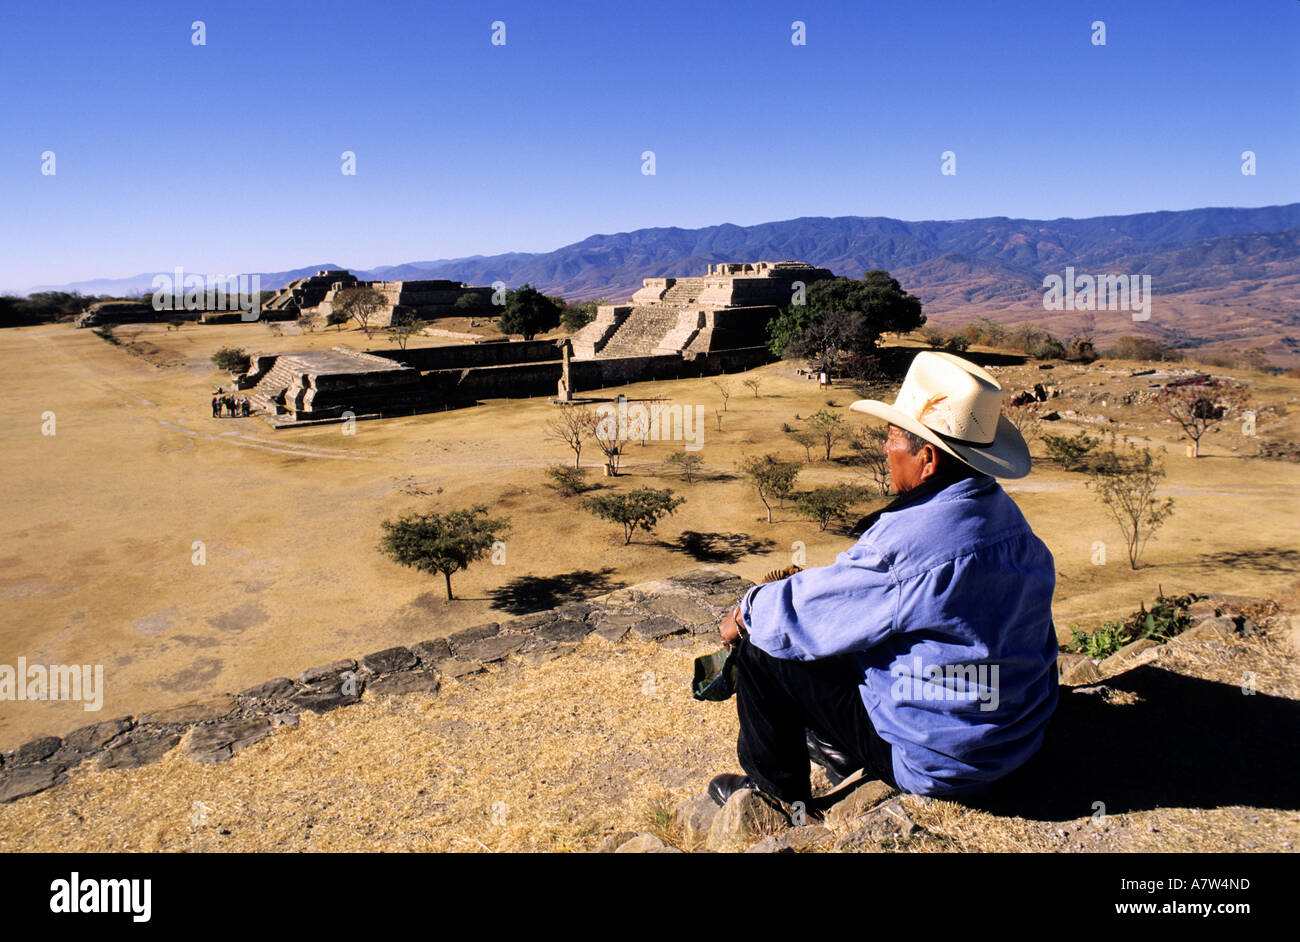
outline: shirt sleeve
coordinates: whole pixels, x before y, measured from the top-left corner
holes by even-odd
[[[832,565],[804,570],[784,579],[751,588],[741,601],[741,613],[751,642],[772,656],[791,660],[813,660],[866,650],[881,641],[895,629],[899,587],[886,560],[869,544],[860,543],[840,554]]]

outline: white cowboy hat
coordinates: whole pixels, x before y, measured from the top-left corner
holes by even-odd
[[[850,408],[882,419],[920,437],[979,471],[1000,478],[1020,478],[1029,474],[1032,464],[1028,447],[1018,430],[1001,412],[1003,388],[989,373],[969,361],[948,353],[924,351],[917,354],[910,365],[894,405],[872,400],[854,401]]]

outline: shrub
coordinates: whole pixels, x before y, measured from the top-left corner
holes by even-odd
[[[640,488],[629,492],[609,494],[583,499],[581,507],[596,516],[619,524],[624,528],[625,545],[629,544],[633,535],[638,528],[650,532],[662,517],[672,514],[686,499],[674,496],[671,489]]]
[[[865,499],[864,488],[841,484],[829,486],[821,486],[800,494],[795,500],[794,509],[800,515],[818,521],[820,531],[825,531],[832,520],[845,518],[854,505]]]
[[[478,505],[470,508],[454,510],[444,514],[435,513],[406,515],[395,521],[382,521],[384,532],[380,545],[381,550],[397,562],[431,574],[440,572],[444,575],[447,599],[452,600],[451,574],[468,566],[485,555],[499,538],[510,532],[509,518],[489,518],[486,505]]]
[[[1097,446],[1101,444],[1101,439],[1090,436],[1084,431],[1072,436],[1045,434],[1041,436],[1046,448],[1048,459],[1054,462],[1067,471],[1085,471],[1090,465],[1091,457]]]
[[[546,469],[546,474],[552,479],[546,484],[565,497],[573,497],[588,490],[592,487],[586,481],[586,468],[570,467],[566,465],[552,465]]]
[[[1190,626],[1189,606],[1202,596],[1191,594],[1175,597],[1164,597],[1162,591],[1150,611],[1146,610],[1144,605],[1125,619],[1107,622],[1100,628],[1090,633],[1081,631],[1074,625],[1070,626],[1072,637],[1070,641],[1061,645],[1061,652],[1079,654],[1094,658],[1104,658],[1114,653],[1125,645],[1143,638],[1151,638],[1163,643],[1180,634]]]
[[[223,347],[211,356],[211,361],[219,369],[226,370],[232,373],[246,373],[250,366],[250,359],[245,350],[241,348]]]
[[[1163,463],[1152,456],[1148,448],[1133,448],[1127,454],[1109,450],[1097,456],[1088,472],[1090,478],[1088,485],[1112,514],[1125,539],[1131,569],[1137,570],[1139,556],[1146,543],[1173,511],[1173,498],[1157,499],[1155,492],[1164,475]]]

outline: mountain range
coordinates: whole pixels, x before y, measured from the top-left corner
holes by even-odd
[[[870,269],[887,269],[921,299],[932,322],[956,325],[984,315],[1011,322],[1034,320],[1061,334],[1083,329],[1103,337],[1126,332],[1165,335],[1192,347],[1229,343],[1263,346],[1276,354],[1294,354],[1292,334],[1300,334],[1300,203],[1253,208],[1209,208],[1075,219],[1036,220],[999,217],[946,221],[907,221],[885,217],[806,217],[745,227],[727,224],[696,229],[654,228],[593,236],[547,253],[515,253],[413,262],[352,272],[365,279],[402,280],[449,278],[472,284],[531,284],[544,291],[578,301],[601,297],[624,301],[647,277],[699,275],[710,262],[794,259],[826,267],[853,278]],[[1063,273],[1067,265],[1079,272],[1151,275],[1154,301],[1151,320],[1137,326],[1115,312],[1049,312],[1042,309],[1043,277]],[[140,294],[150,289],[151,273],[124,279],[101,279],[32,290],[77,290],[84,294]],[[263,289],[274,289],[322,268],[346,267],[331,262],[288,271],[259,273]]]

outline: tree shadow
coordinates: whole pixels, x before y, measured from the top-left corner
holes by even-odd
[[[772,539],[754,538],[745,533],[704,532],[688,530],[682,532],[673,543],[660,541],[662,546],[683,552],[699,562],[714,563],[735,563],[749,555],[769,555],[777,545]]]
[[[1265,549],[1249,550],[1221,553],[1203,553],[1197,558],[1200,564],[1253,570],[1259,572],[1293,572],[1300,571],[1300,551],[1272,547]]]
[[[521,576],[489,591],[488,596],[491,600],[491,608],[517,615],[548,609],[570,601],[578,601],[624,587],[627,583],[609,578],[616,570],[612,567],[604,567],[598,571],[578,570],[547,577]]]
[[[1024,766],[1001,781],[991,793],[978,799],[960,799],[962,804],[994,813],[1057,821],[1090,816],[1101,810],[1107,815],[1165,807],[1204,808],[1243,806],[1300,810],[1300,791],[1294,786],[1300,773],[1300,701],[1258,693],[1246,695],[1240,687],[1199,679],[1146,665],[1106,681],[1105,688],[1140,698],[1134,703],[1109,703],[1098,688],[1060,688],[1060,701],[1039,752]]]

